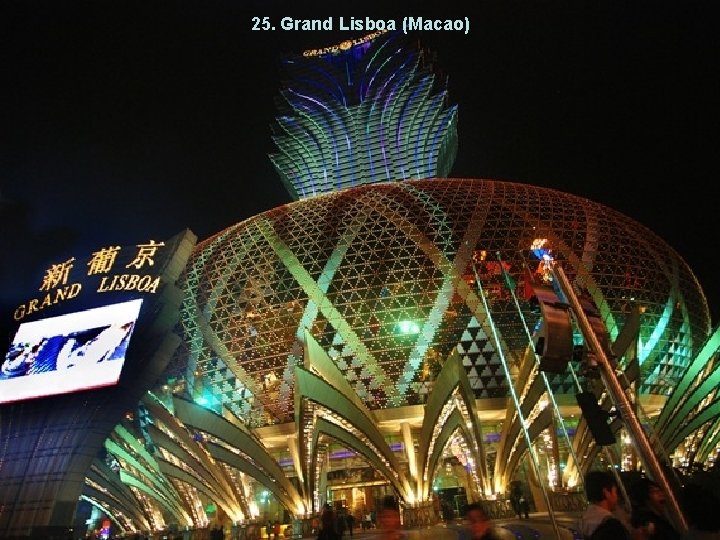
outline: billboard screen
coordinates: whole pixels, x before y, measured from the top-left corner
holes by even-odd
[[[140,311],[142,299],[129,301],[21,324],[0,367],[0,403],[4,403],[112,385],[118,382],[125,359],[125,354]]]

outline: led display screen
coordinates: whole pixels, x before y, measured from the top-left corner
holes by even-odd
[[[140,311],[142,298],[78,312],[21,324],[0,367],[0,403],[4,403],[112,385],[118,382],[124,362],[126,351]]]

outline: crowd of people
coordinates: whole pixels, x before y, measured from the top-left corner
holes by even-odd
[[[688,531],[682,535],[668,518],[667,511],[667,496],[660,485],[645,477],[631,485],[628,494],[630,504],[624,504],[616,477],[609,471],[591,471],[585,477],[585,490],[590,504],[581,517],[578,523],[578,529],[584,540],[720,540],[720,500],[710,490],[694,484],[685,485],[680,498],[680,504],[688,525]]]
[[[353,537],[356,519],[354,515],[344,509],[335,512],[329,504],[325,504],[320,520],[320,528],[317,535],[318,540],[342,540],[346,533],[349,537]]]
[[[579,537],[583,540],[720,540],[720,500],[708,489],[695,484],[686,485],[681,494],[680,503],[690,529],[681,535],[667,516],[667,497],[658,484],[644,477],[630,485],[628,490],[629,504],[625,504],[617,477],[609,471],[592,471],[585,476],[585,489],[589,505],[577,523]],[[507,537],[507,532],[499,532],[483,503],[474,502],[465,506],[462,513],[464,519],[463,526],[457,530],[457,540],[498,540]],[[325,504],[321,513],[313,525],[316,540],[346,540],[353,535],[357,518],[345,508],[335,509],[329,504]],[[395,497],[387,496],[382,499],[372,522],[376,527],[372,537],[377,540],[407,540],[408,536],[402,525],[400,505]],[[268,540],[277,540],[290,537],[279,521],[268,521],[264,527]],[[222,528],[212,527],[209,540],[224,538]],[[524,519],[525,510],[521,508],[519,518]],[[517,489],[515,495],[524,497],[521,490]]]
[[[392,496],[385,496],[381,502],[376,521],[378,537],[382,540],[406,540],[407,535],[403,530],[399,504],[396,498]],[[459,540],[496,540],[500,537],[495,533],[492,522],[481,504],[473,503],[465,507],[464,515],[467,526],[459,532]],[[343,511],[335,512],[330,505],[326,504],[321,515],[317,540],[342,540],[346,530],[352,536],[354,519],[348,523],[347,518],[350,514]]]
[[[656,482],[646,478],[642,478],[629,485],[627,495],[629,500],[625,501],[617,476],[608,471],[590,471],[585,478],[585,490],[589,504],[577,523],[577,531],[581,540],[720,540],[720,499],[709,489],[696,484],[688,484],[683,489],[679,501],[689,529],[682,535],[668,517],[667,496]],[[458,540],[498,540],[502,537],[482,503],[475,502],[465,506],[463,513],[464,526],[458,530]],[[344,508],[335,510],[330,504],[326,504],[314,526],[317,540],[342,540],[352,536],[357,519]],[[380,540],[406,540],[408,534],[403,530],[399,502],[394,496],[386,496],[379,504],[375,522],[377,529],[374,534]],[[520,499],[525,497],[520,490],[516,490],[519,504],[515,511],[521,519],[527,517],[527,511]],[[268,538],[278,540],[278,526],[268,523]]]
[[[667,496],[656,482],[643,477],[630,485],[628,492],[629,501],[624,501],[616,475],[608,471],[591,471],[585,477],[585,489],[589,504],[576,525],[582,540],[720,540],[720,500],[711,490],[696,484],[689,484],[684,487],[679,500],[689,529],[682,535],[667,515]],[[464,508],[465,527],[458,532],[458,540],[496,540],[500,537],[482,503],[471,503]],[[401,526],[400,509],[395,497],[386,497],[380,506],[377,516],[377,528],[381,540],[404,540],[405,536]],[[326,505],[321,518],[317,540],[341,540],[347,529],[347,514],[335,512],[330,505]],[[521,519],[528,515],[520,500],[516,512]],[[352,526],[348,529],[352,536]]]

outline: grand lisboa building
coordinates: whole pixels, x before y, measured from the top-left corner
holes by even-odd
[[[548,376],[549,390],[541,383],[526,328],[535,328],[540,314],[520,291],[538,264],[529,247],[537,235],[551,240],[557,261],[590,293],[614,339],[634,306],[643,307],[635,352],[640,369],[632,384],[647,415],[656,418],[674,389],[700,383],[685,380],[709,335],[709,318],[703,294],[687,265],[665,242],[635,221],[595,202],[549,189],[489,180],[434,179],[364,186],[296,202],[253,217],[199,244],[187,272],[182,327],[188,338],[176,362],[177,378],[194,401],[254,432],[295,482],[289,493],[314,511],[324,499],[329,475],[346,504],[369,505],[366,468],[374,469],[370,478],[394,489],[409,505],[431,499],[432,490],[460,470],[468,496],[495,498],[517,475],[526,451],[509,392],[511,384],[520,397],[530,432],[547,465],[545,480],[558,489],[576,485],[570,468],[562,469],[571,452],[553,422],[548,390],[557,401],[576,451],[584,450],[581,468],[590,468],[597,449],[579,419],[574,400],[578,382],[583,386],[581,357],[571,361],[566,372]],[[677,445],[697,446],[686,423],[670,417],[662,434]],[[619,438],[616,460],[629,467],[634,456]],[[712,460],[715,452],[713,440],[694,459]],[[518,286],[514,291],[505,285],[501,264]],[[687,404],[687,411],[699,414],[708,404]]]
[[[251,524],[277,520],[298,536],[326,502],[365,521],[387,493],[400,498],[407,523],[432,523],[464,501],[481,500],[500,515],[514,486],[520,486],[537,509],[566,509],[582,500],[581,477],[588,469],[611,466],[630,471],[641,467],[620,418],[608,418],[617,443],[598,446],[575,399],[579,391],[594,391],[600,408],[609,409],[608,396],[588,372],[588,349],[572,316],[572,351],[563,370],[539,371],[537,339],[544,318],[534,293],[547,265],[533,248],[540,238],[575,288],[593,305],[616,355],[612,360],[642,423],[652,432],[656,451],[681,468],[713,466],[720,441],[720,402],[717,397],[718,331],[712,332],[707,301],[692,271],[674,249],[640,223],[599,203],[551,189],[488,179],[446,178],[456,154],[456,110],[437,81],[428,53],[391,34],[378,34],[289,59],[290,82],[282,90],[274,139],[278,150],[270,158],[296,200],[242,221],[197,244],[180,278],[184,295],[175,331],[182,339],[161,377],[114,429],[87,474],[81,498],[128,532],[177,528],[198,529],[222,522],[234,537],[264,534]],[[629,339],[622,330],[636,325]]]

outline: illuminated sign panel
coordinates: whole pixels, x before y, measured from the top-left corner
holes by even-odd
[[[308,49],[303,52],[303,56],[308,57],[325,55],[326,54],[336,54],[340,52],[348,50],[354,46],[362,44],[372,40],[386,32],[386,30],[380,30],[359,38],[343,41],[342,43],[319,49]]]
[[[46,269],[38,289],[39,295],[17,306],[13,314],[14,321],[20,321],[31,315],[36,314],[48,308],[76,298],[83,294],[100,293],[155,294],[161,285],[160,274],[163,269],[156,266],[156,257],[165,258],[165,242],[150,241],[130,247],[109,246],[98,249],[88,259],[78,259],[71,257],[64,261],[55,263]]]
[[[118,382],[125,359],[125,354],[141,308],[142,299],[133,300],[21,324],[0,369],[0,403],[4,403],[112,385]]]

